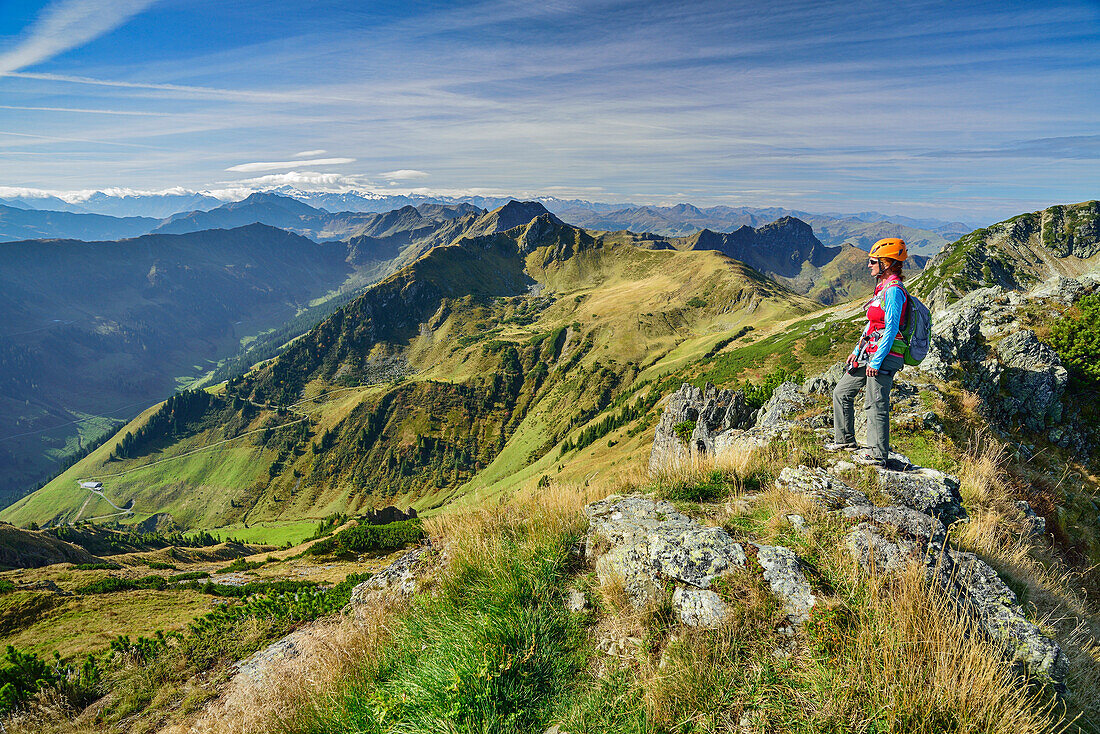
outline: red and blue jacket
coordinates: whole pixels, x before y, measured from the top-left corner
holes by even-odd
[[[868,357],[867,367],[878,370],[888,355],[903,357],[902,352],[894,349],[896,341],[902,341],[900,330],[907,294],[899,278],[893,276],[878,283],[875,288],[874,293],[866,308],[868,322],[853,353],[859,359],[863,353]]]

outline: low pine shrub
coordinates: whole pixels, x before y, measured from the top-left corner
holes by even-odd
[[[1090,382],[1093,388],[1100,386],[1100,293],[1094,293],[1081,298],[1065,316],[1054,324],[1051,329],[1052,344],[1066,365],[1080,379]]]
[[[163,577],[152,575],[136,579],[124,579],[111,576],[91,582],[76,589],[78,594],[93,594],[108,593],[138,589],[164,589],[168,583]]]
[[[680,442],[686,444],[694,431],[696,426],[696,422],[691,420],[686,420],[680,422],[673,426],[673,430]]]
[[[352,552],[358,553],[385,550],[396,550],[418,542],[424,537],[422,522],[418,517],[409,520],[393,522],[383,525],[360,525],[342,530],[331,537],[316,543],[309,548],[307,552],[312,555]]]
[[[714,469],[701,478],[685,477],[676,477],[669,480],[658,482],[657,493],[663,499],[673,501],[696,502],[705,503],[718,501],[724,499],[740,485],[735,473]]]
[[[75,569],[84,571],[97,570],[116,570],[122,567],[117,564],[109,562],[96,562],[92,563],[78,564],[74,566]]]
[[[14,710],[20,703],[40,689],[56,682],[57,674],[45,661],[38,659],[35,654],[23,652],[8,644],[4,657],[0,661],[0,714],[7,714]]]

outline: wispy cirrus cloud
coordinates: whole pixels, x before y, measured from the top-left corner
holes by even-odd
[[[305,165],[320,166],[348,164],[354,162],[356,158],[320,158],[314,159],[274,162],[255,162],[236,165],[225,169],[229,172],[239,172],[246,173],[253,172],[272,171]]]
[[[171,113],[134,110],[121,110],[86,108],[31,106],[8,105],[0,105],[0,109],[48,112],[61,112],[83,114],[138,116],[169,117]]]
[[[80,46],[115,29],[153,4],[157,0],[58,0],[46,7],[13,48],[0,54],[0,75],[8,74],[50,59],[66,51]]]
[[[1100,135],[1073,136],[1053,137],[1019,141],[997,147],[933,151],[924,155],[934,158],[1035,158],[1048,159],[1091,160],[1100,159]]]

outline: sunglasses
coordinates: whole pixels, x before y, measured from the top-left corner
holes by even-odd
[[[881,261],[877,259],[870,259],[868,262],[869,265],[881,265]]]

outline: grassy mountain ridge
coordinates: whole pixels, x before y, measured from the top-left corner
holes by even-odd
[[[248,518],[302,517],[402,500],[428,508],[452,496],[503,452],[523,466],[546,455],[569,431],[606,409],[654,358],[674,352],[685,334],[708,332],[812,310],[814,304],[721,253],[643,249],[571,227],[545,212],[526,224],[495,234],[461,238],[452,245],[436,248],[336,312],[277,357],[224,389],[223,404],[262,406],[232,419],[232,431],[223,423],[166,442],[152,455],[107,462],[114,440],[2,515],[22,523],[48,505],[57,516],[73,516],[76,478],[126,473],[109,480],[114,503],[133,500],[139,516],[167,510],[182,524],[208,527]],[[260,430],[267,420],[270,430],[171,461],[161,460],[214,445],[230,434]],[[547,434],[531,446],[526,427],[534,420]],[[525,444],[523,450],[504,452],[514,439]],[[149,413],[125,430],[132,432],[149,419]],[[416,377],[394,384],[385,383],[416,372]],[[275,417],[274,406],[295,406]]]
[[[448,243],[481,213],[468,207],[428,207],[429,217],[412,208],[413,217],[364,214],[377,236],[316,244],[300,236],[260,224],[180,235],[148,235],[121,242],[31,241],[2,244],[6,267],[1,275],[0,318],[19,327],[0,346],[0,470],[12,480],[0,502],[6,504],[57,466],[86,450],[99,436],[135,414],[138,407],[170,394],[180,379],[225,379],[274,354],[363,289],[438,244]],[[279,196],[299,208],[308,206]]]

